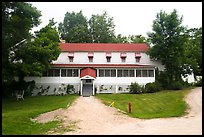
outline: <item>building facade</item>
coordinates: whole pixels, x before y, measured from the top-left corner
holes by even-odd
[[[52,69],[51,69],[44,73],[42,77],[26,77],[25,80],[28,81],[34,80],[37,86],[45,88],[49,86],[49,90],[46,94],[53,94],[63,84],[68,85],[66,84],[74,85],[75,91],[84,96],[89,95],[93,95],[97,93],[116,93],[129,92],[129,85],[134,82],[144,85],[147,83],[155,81],[155,70],[158,66],[159,70],[165,69],[160,63],[151,60],[147,54],[148,48],[147,44],[133,44],[99,43],[60,43],[61,52],[57,60],[52,62]],[[40,90],[35,88],[34,95]]]

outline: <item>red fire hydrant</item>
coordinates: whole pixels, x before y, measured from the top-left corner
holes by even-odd
[[[130,102],[128,103],[129,113],[133,112],[132,111],[132,104]]]

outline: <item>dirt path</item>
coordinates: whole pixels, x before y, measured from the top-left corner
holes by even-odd
[[[117,111],[117,109],[110,107],[106,106],[99,100],[92,96],[90,97],[80,97],[75,101],[73,105],[59,115],[63,119],[65,123],[76,122],[76,130],[74,131],[64,133],[64,135],[68,135],[72,134],[74,135],[81,134],[85,135],[86,134],[96,134],[103,135],[107,134],[112,135],[116,134],[125,135],[152,135],[156,134],[163,135],[202,135],[202,86],[193,90],[186,98],[187,103],[190,105],[190,109],[189,114],[183,117],[179,118],[162,118],[147,120],[129,117],[122,113]]]

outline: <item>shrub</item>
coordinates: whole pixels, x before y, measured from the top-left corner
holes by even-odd
[[[162,88],[160,84],[161,83],[155,82],[151,82],[153,83],[147,83],[145,86],[145,93],[152,93],[162,90]]]
[[[141,91],[141,87],[138,83],[134,82],[136,83],[131,83],[130,88],[130,89],[129,93],[133,94],[137,94],[143,92]]]
[[[169,90],[180,90],[184,88],[185,88],[184,83],[185,82],[179,81],[175,81],[171,83],[170,83],[168,87]]]
[[[198,80],[194,85],[194,86],[198,87],[202,86],[202,79]]]
[[[74,86],[69,84],[68,83],[66,93],[69,94],[73,93],[74,92],[75,92]]]
[[[32,92],[35,87],[35,81],[33,80],[34,81],[30,81],[26,82],[25,96],[31,96],[32,94]]]
[[[141,86],[141,91],[142,93],[146,93],[146,89],[145,86]]]

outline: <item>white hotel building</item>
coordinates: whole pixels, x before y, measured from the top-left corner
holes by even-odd
[[[60,43],[61,52],[57,60],[53,62],[52,66],[53,68],[49,70],[41,77],[26,77],[25,80],[28,81],[35,80],[37,87],[41,86],[45,87],[50,86],[48,94],[54,94],[54,89],[62,84],[69,84],[74,85],[75,91],[84,96],[89,95],[93,95],[97,93],[116,93],[129,92],[128,86],[133,82],[136,82],[144,86],[147,83],[155,81],[155,68],[157,67],[162,71],[163,67],[160,63],[150,60],[149,56],[146,53],[149,47],[145,44],[134,44],[102,43]],[[34,94],[37,94],[38,90],[34,90]]]

